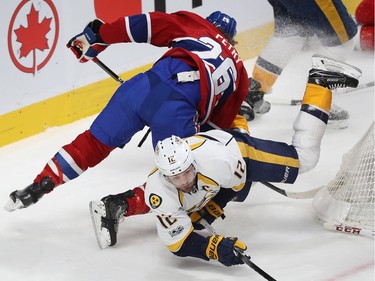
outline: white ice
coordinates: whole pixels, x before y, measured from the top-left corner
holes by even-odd
[[[9,213],[0,209],[0,279],[6,281],[26,280],[30,281],[143,280],[217,280],[266,280],[246,265],[228,268],[214,261],[207,262],[199,259],[176,257],[165,248],[157,237],[154,217],[150,214],[126,218],[119,228],[118,245],[101,251],[97,246],[88,211],[88,203],[109,194],[116,194],[143,183],[149,171],[153,168],[151,143],[149,138],[142,148],[136,147],[145,131],[137,134],[123,150],[116,150],[101,164],[85,173],[79,178],[59,187],[29,208]],[[215,222],[214,226],[218,232],[226,236],[237,236],[247,244],[253,262],[278,280],[317,280],[321,281],[348,280],[374,281],[374,240],[366,238],[324,230],[319,222],[313,216],[311,199],[303,200],[288,199],[258,183],[252,189],[245,203],[231,203],[225,208],[226,219]],[[9,193],[16,189],[21,189],[28,185],[61,146],[73,140],[76,135],[89,127],[95,117],[90,117],[62,127],[52,128],[39,135],[0,148],[0,202],[6,203]],[[333,179],[339,168],[342,156],[365,132],[374,118],[374,87],[350,93],[337,95],[333,101],[350,112],[349,128],[341,130],[328,128],[322,142],[320,163],[312,171],[300,177],[294,185],[277,185],[290,191],[308,190],[325,184]],[[292,134],[292,124],[299,107],[273,104],[270,112],[249,123],[252,136],[290,142]],[[290,64],[274,87],[272,95],[301,97],[310,61],[307,54],[301,54]],[[374,78],[374,54],[355,51],[349,61],[364,70],[360,83],[371,82]],[[253,59],[246,64],[251,71]]]

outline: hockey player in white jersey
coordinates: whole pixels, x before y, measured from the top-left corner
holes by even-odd
[[[315,166],[319,160],[320,144],[325,131],[332,99],[332,89],[338,87],[356,87],[361,71],[355,67],[316,55],[313,59],[313,68],[310,73],[300,111],[293,125],[294,133],[291,146],[285,143],[255,138],[242,129],[226,130],[214,130],[183,139],[173,136],[158,142],[155,149],[155,159],[156,167],[148,177],[144,194],[145,202],[137,201],[141,205],[147,205],[156,218],[158,236],[171,252],[180,257],[188,256],[207,260],[214,259],[227,266],[237,265],[243,263],[237,252],[245,255],[246,245],[237,238],[214,235],[206,237],[195,231],[203,228],[199,222],[203,218],[210,224],[220,217],[224,217],[224,208],[230,200],[243,201],[248,194],[252,183],[260,181],[293,183],[299,174],[307,172]],[[100,248],[115,245],[119,221],[135,207],[129,203],[133,198],[129,191],[121,194],[105,196],[102,200],[90,202],[94,227]]]

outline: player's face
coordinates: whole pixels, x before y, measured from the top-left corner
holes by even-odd
[[[183,172],[173,176],[168,176],[169,181],[173,184],[176,188],[185,193],[187,193],[193,190],[195,183],[196,172],[194,166],[190,165],[188,169]]]

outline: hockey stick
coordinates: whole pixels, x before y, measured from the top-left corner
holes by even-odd
[[[234,250],[235,252],[244,263],[254,270],[268,281],[277,281],[267,273],[260,268],[249,259],[251,258],[245,255],[235,248]],[[199,222],[203,227],[213,235],[217,235],[217,233],[215,229],[204,219],[201,219]]]
[[[125,83],[124,82],[124,80],[123,80],[114,72],[100,60],[96,57],[92,60],[101,68],[114,79],[121,84]],[[151,131],[150,127],[142,138],[138,145],[138,147],[141,147],[147,138],[148,136]]]
[[[93,59],[94,62],[108,74],[114,79],[121,84],[125,82],[115,73],[107,66],[100,60],[97,57]]]
[[[301,99],[293,99],[282,97],[273,97],[271,96],[267,97],[266,95],[266,100],[270,102],[271,103],[283,105],[290,105],[294,106],[296,105],[300,105],[302,101]],[[348,88],[340,89],[336,90],[335,95],[337,95],[349,93],[358,91],[364,89],[369,88],[374,86],[374,81],[372,81],[367,83],[361,84],[357,87],[355,88]]]
[[[338,89],[336,93],[337,94],[343,94],[358,91],[364,89],[369,88],[374,86],[374,81],[369,82],[358,85],[356,88],[350,88]]]
[[[265,100],[266,100],[272,104],[286,105],[290,105],[294,106],[296,105],[300,105],[302,101],[301,99],[292,99],[284,97],[276,96],[271,96],[267,97],[266,95]]]
[[[273,190],[286,197],[294,199],[309,199],[314,197],[315,195],[322,187],[319,187],[311,190],[299,192],[293,192],[287,191],[278,187],[268,182],[260,182],[264,185]]]
[[[328,230],[344,233],[350,233],[350,234],[362,236],[370,238],[374,238],[375,236],[375,231],[373,230],[366,229],[362,228],[349,226],[347,225],[330,223],[326,222],[328,223],[323,223],[323,227]]]

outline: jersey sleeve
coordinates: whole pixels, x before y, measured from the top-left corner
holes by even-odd
[[[195,33],[193,22],[195,22],[197,16],[191,13],[185,12],[179,12],[170,14],[159,12],[152,12],[145,14],[141,14],[119,18],[119,19],[112,23],[106,23],[102,25],[99,32],[101,37],[105,43],[109,44],[129,42],[144,43],[148,43],[160,47],[171,47],[172,40],[178,37],[185,37]]]
[[[240,190],[244,187],[246,180],[246,164],[238,147],[235,138],[230,134],[222,130],[212,130],[207,132],[201,133],[195,136],[187,138],[192,149],[194,157],[199,166],[198,170],[204,171],[203,173],[216,182],[223,188],[230,188],[236,191]]]
[[[181,257],[189,256],[208,260],[208,259],[205,253],[208,243],[208,239],[195,232],[190,217],[186,211],[180,209],[174,212],[170,212],[177,209],[175,204],[178,199],[170,201],[166,193],[162,196],[151,191],[150,193],[147,192],[150,187],[153,188],[148,180],[148,187],[146,190],[146,202],[150,207],[152,212],[156,218],[157,231],[159,238],[165,245],[169,251],[178,256],[183,256]]]
[[[187,213],[184,211],[180,211],[169,215],[157,212],[153,213],[157,216],[157,229],[158,235],[163,242],[171,252],[175,252],[179,251],[182,246],[187,238],[192,233],[194,229],[192,225],[191,220]]]

